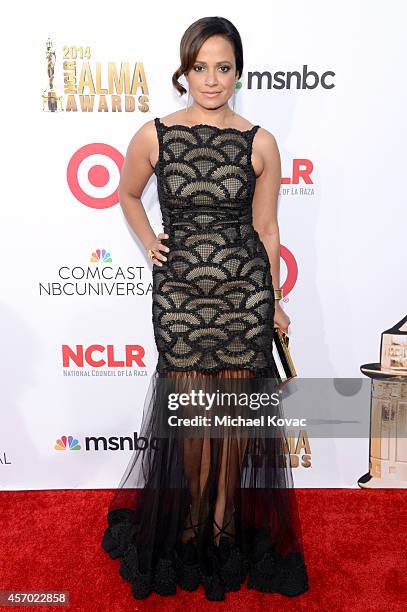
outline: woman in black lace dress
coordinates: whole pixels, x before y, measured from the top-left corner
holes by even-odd
[[[277,207],[281,168],[277,144],[272,134],[235,113],[228,105],[243,70],[241,38],[229,20],[214,16],[198,20],[187,29],[180,43],[181,67],[173,74],[173,84],[182,95],[186,91],[177,79],[185,74],[189,89],[186,109],[147,122],[134,136],[129,144],[120,184],[120,201],[127,219],[153,261],[152,319],[159,358],[146,395],[140,436],[147,440],[147,448],[135,451],[110,504],[102,545],[112,558],[120,560],[120,575],[130,582],[134,598],[145,598],[152,592],[173,596],[178,587],[192,591],[203,585],[208,600],[223,600],[226,592],[239,590],[242,584],[262,592],[298,595],[309,589],[291,470],[284,436],[233,434],[227,426],[213,434],[210,428],[195,429],[195,434],[168,425],[169,399],[198,390],[212,392],[221,387],[239,393],[262,392],[273,375],[272,342],[273,325],[287,331],[290,320],[279,305],[279,239]],[[153,171],[156,175],[164,231],[156,237],[139,198]],[[194,415],[192,399],[177,409],[177,417]]]

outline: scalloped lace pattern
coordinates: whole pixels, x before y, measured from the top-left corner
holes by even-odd
[[[155,121],[159,143],[159,157],[155,170],[164,230],[170,237],[161,241],[170,248],[163,266],[153,265],[153,297],[152,318],[156,343],[159,354],[158,368],[159,372],[197,370],[207,373],[228,369],[250,370],[266,375],[272,372],[272,356],[271,352],[274,311],[274,295],[268,255],[252,223],[252,202],[255,184],[255,176],[251,160],[253,138],[259,125],[244,131],[201,124],[189,127],[180,125],[165,126],[157,117]]]

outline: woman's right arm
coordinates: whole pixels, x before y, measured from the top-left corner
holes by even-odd
[[[168,238],[168,234],[160,233],[157,237],[153,230],[141,201],[141,196],[148,181],[154,170],[151,160],[158,157],[156,132],[153,120],[143,125],[134,135],[129,143],[121,173],[119,188],[119,201],[127,221],[147,251],[150,247],[155,253],[154,263],[161,266],[160,261],[166,261],[166,257],[160,251],[168,252],[169,248],[160,242],[164,238]]]

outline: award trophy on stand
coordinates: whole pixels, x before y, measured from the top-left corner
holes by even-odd
[[[360,366],[361,372],[371,378],[370,450],[369,472],[357,480],[361,488],[407,488],[407,315],[398,323],[381,334],[380,363],[370,363]]]
[[[56,55],[52,45],[52,41],[49,37],[46,42],[46,50],[47,68],[49,83],[49,88],[42,91],[43,111],[52,112],[63,111],[62,102],[62,96],[54,87],[54,79]]]

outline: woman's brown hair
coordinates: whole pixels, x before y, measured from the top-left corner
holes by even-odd
[[[174,73],[172,77],[172,83],[177,90],[182,96],[187,90],[178,81],[179,77],[189,72],[193,65],[203,43],[210,37],[214,35],[219,35],[223,36],[230,41],[234,50],[237,73],[239,79],[243,71],[243,51],[241,38],[239,33],[235,26],[228,20],[222,17],[214,16],[216,17],[204,17],[191,24],[183,34],[180,44],[180,66]]]

